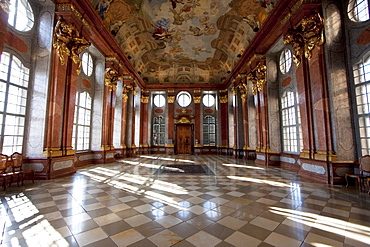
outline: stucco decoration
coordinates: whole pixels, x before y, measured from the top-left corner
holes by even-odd
[[[152,0],[90,0],[93,6],[124,52],[129,57],[136,70],[140,72],[144,82],[148,84],[167,83],[221,83],[233,66],[260,28],[276,4],[277,0]]]
[[[303,163],[302,166],[302,168],[306,171],[307,171],[323,175],[326,173],[325,168],[322,166],[306,163]]]

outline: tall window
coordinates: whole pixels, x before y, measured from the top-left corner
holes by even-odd
[[[163,116],[155,116],[153,120],[153,145],[156,146],[164,146],[165,144],[165,120]]]
[[[19,59],[10,53],[5,52],[1,55],[0,74],[0,134],[0,152],[6,154],[11,154],[14,152],[18,152],[22,153],[23,138],[24,134],[26,117],[27,97],[29,77],[29,69],[25,67]]]
[[[207,115],[207,116],[204,117],[203,126],[203,146],[215,146],[216,144],[216,124],[215,117]]]
[[[76,151],[84,151],[90,149],[90,143],[91,123],[92,99],[90,95],[86,92],[81,92],[83,93],[78,92],[76,96],[76,102],[74,118],[73,134],[72,139],[72,144]]]
[[[349,18],[353,21],[357,22],[361,22],[369,20],[370,15],[369,14],[369,0],[350,0],[348,6],[347,10]]]
[[[283,135],[282,139],[283,143],[283,151],[291,153],[300,153],[302,146],[302,139],[300,118],[300,114],[298,104],[297,94],[290,91],[286,91],[283,95],[281,100],[282,116],[282,131]]]
[[[361,151],[362,155],[370,154],[370,57],[368,57],[366,61],[359,64],[355,66],[354,70],[355,88],[356,99],[358,119],[359,128],[359,132]]]

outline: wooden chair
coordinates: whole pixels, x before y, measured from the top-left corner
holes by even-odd
[[[22,166],[23,164],[23,158],[22,154],[18,153],[19,152],[14,152],[10,157],[11,163],[11,167],[12,169],[11,174],[11,179],[9,185],[10,186],[13,181],[13,178],[16,177],[17,179],[17,184],[19,187],[19,182],[21,182],[23,187],[24,181],[24,174]]]
[[[8,156],[3,154],[0,154],[0,179],[2,179],[3,187],[5,191],[6,189],[7,177],[9,176],[8,171],[7,173],[8,165]]]
[[[359,190],[362,191],[362,187],[365,187],[364,182],[364,181],[366,178],[368,182],[370,177],[369,175],[364,175],[364,173],[370,173],[370,155],[364,155],[359,158],[359,164],[360,174],[350,173],[345,174],[345,178],[346,182],[347,182],[346,187],[348,187],[348,178],[355,178],[359,187]]]

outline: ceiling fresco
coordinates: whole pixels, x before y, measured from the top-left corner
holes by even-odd
[[[90,0],[93,6],[122,49],[146,84],[218,84],[223,82],[264,22],[268,15],[272,10],[277,1],[259,0]]]

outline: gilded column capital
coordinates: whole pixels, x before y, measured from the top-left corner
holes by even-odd
[[[65,63],[64,55],[70,57],[77,66],[77,70],[76,71],[79,75],[81,68],[81,60],[79,55],[83,50],[92,44],[82,36],[76,28],[72,25],[67,24],[63,21],[61,17],[60,17],[54,29],[53,44],[53,48],[55,48],[59,57],[61,64],[64,65]]]
[[[169,96],[167,97],[168,103],[174,103],[175,99],[175,96]]]
[[[266,65],[265,65],[260,62],[249,74],[248,72],[247,78],[253,83],[252,90],[253,95],[256,95],[258,91],[259,92],[263,90],[263,86],[266,82],[266,72],[267,68]]]
[[[121,80],[122,76],[120,73],[111,67],[107,68],[106,68],[104,76],[104,84],[110,88],[110,91],[115,91],[116,89],[117,81]]]
[[[0,2],[0,6],[6,13],[10,13],[9,12],[10,1],[8,0],[1,0]]]
[[[228,103],[228,96],[226,95],[218,97],[220,98],[220,102],[223,103]]]
[[[201,103],[201,96],[195,96],[194,98],[193,96],[194,102],[194,103],[198,103],[197,104]]]
[[[295,28],[289,30],[287,34],[284,37],[284,43],[293,45],[293,60],[298,67],[302,60],[303,55],[309,60],[312,56],[312,51],[315,47],[315,46],[324,44],[324,26],[323,19],[319,13],[315,13],[315,14],[309,17],[304,17],[300,22]]]
[[[142,94],[140,101],[142,102],[140,103],[145,103],[146,105],[149,101],[149,97],[147,96],[143,96]]]

